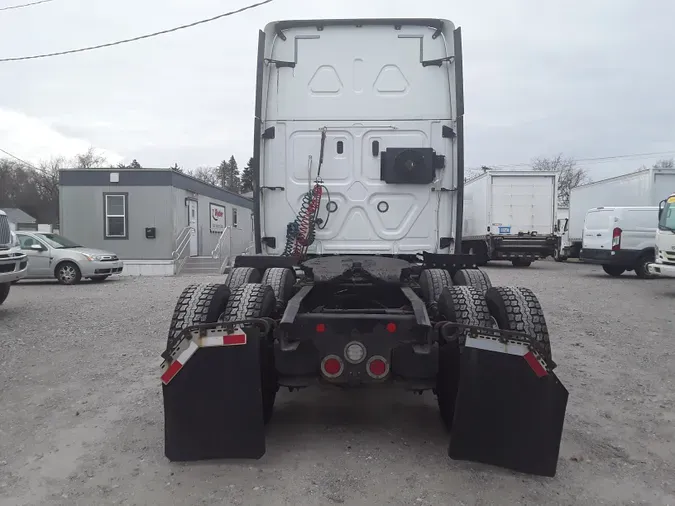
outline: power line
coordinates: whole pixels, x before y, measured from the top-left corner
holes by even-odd
[[[2,7],[1,6],[0,11],[5,11],[23,8],[41,4],[48,3],[53,1],[55,0],[41,0],[37,1],[34,1],[34,2],[17,5],[12,6]]]
[[[27,60],[57,56],[88,51],[122,44],[141,40],[162,35],[203,24],[246,11],[272,2],[274,0],[265,0],[260,2],[253,4],[228,12],[209,18],[172,28],[144,35],[131,38],[103,44],[65,51],[28,56],[5,58],[1,58],[0,62]]]
[[[28,167],[40,172],[45,172],[44,169],[41,169],[31,164],[20,158],[5,150],[1,148],[0,147],[0,152],[1,152],[16,160],[20,162]]]
[[[671,155],[675,154],[675,150],[656,152],[644,153],[639,153],[618,155],[598,157],[575,159],[575,162],[587,164],[603,163],[606,162],[621,159],[633,159],[648,158],[661,155]],[[533,165],[530,161],[526,163],[505,164],[495,165],[487,165],[492,168],[507,168],[530,167]]]

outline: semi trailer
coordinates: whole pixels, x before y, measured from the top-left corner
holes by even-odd
[[[556,234],[557,206],[557,173],[552,171],[507,171],[489,170],[465,183],[464,204],[463,252],[477,256],[477,265],[484,265],[491,260],[510,260],[514,266],[527,267],[535,260],[554,255],[558,238]]]
[[[265,452],[265,425],[271,421],[278,391],[316,387],[340,389],[397,387],[412,393],[435,392],[440,418],[450,433],[448,455],[454,459],[475,461],[544,476],[555,475],[568,393],[555,373],[548,327],[538,298],[528,287],[493,286],[488,276],[476,266],[476,256],[462,253],[464,145],[461,31],[451,21],[440,19],[325,19],[272,22],[259,32],[254,123],[254,198],[255,254],[236,256],[231,270],[221,282],[188,285],[178,299],[169,328],[161,371],[165,424],[165,455],[174,462],[219,458],[260,458]]]
[[[658,206],[663,197],[663,188],[675,188],[675,169],[661,169],[649,168],[578,186],[570,190],[569,213],[569,221],[561,225],[562,234],[558,246],[557,256],[562,260],[569,258],[578,258],[582,247],[584,223],[585,217],[591,208],[616,206],[625,207]]]

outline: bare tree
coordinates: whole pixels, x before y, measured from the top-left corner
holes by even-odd
[[[668,159],[663,159],[656,162],[652,167],[655,169],[670,169],[675,168],[675,160],[672,158]]]
[[[105,157],[96,153],[95,149],[93,147],[89,147],[86,152],[82,154],[76,155],[73,161],[76,168],[82,169],[99,168],[104,167],[107,162]]]
[[[584,183],[590,180],[586,169],[577,166],[576,161],[570,157],[565,157],[561,154],[551,158],[542,158],[544,157],[535,158],[532,162],[532,166],[534,170],[547,171],[554,171],[558,173],[558,204],[561,206],[568,206],[571,189]]]
[[[219,186],[221,179],[220,172],[218,168],[210,167],[200,167],[189,171],[188,174],[195,178],[200,180],[204,182],[215,186]]]

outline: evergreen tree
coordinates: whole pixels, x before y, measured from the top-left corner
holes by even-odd
[[[233,155],[229,160],[221,162],[220,169],[222,176],[222,187],[234,192],[239,192],[240,182],[239,173],[237,163]]]
[[[229,171],[229,165],[227,161],[223,160],[219,165],[217,170],[219,185],[223,188],[227,188],[228,177]]]
[[[251,157],[242,172],[240,180],[240,190],[241,194],[253,191],[253,172],[252,174],[254,159]]]

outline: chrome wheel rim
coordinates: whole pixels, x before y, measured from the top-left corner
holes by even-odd
[[[71,282],[76,278],[76,274],[75,270],[72,266],[68,265],[61,267],[60,272],[60,278],[62,281],[70,283]]]

